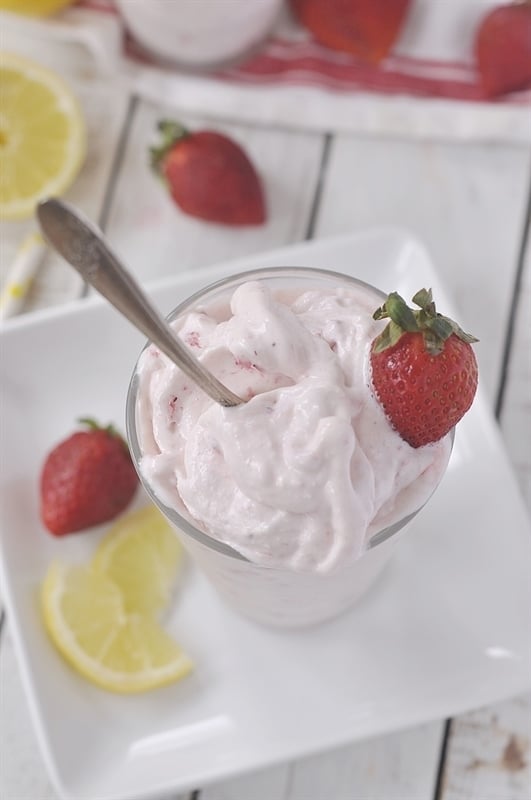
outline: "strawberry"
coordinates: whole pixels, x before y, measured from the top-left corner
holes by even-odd
[[[329,48],[350,53],[370,63],[377,64],[388,54],[404,22],[411,0],[291,0],[291,7],[303,26],[310,30],[316,40]]]
[[[531,87],[531,2],[524,0],[524,2],[496,7],[486,14],[481,22],[476,34],[475,43],[476,60],[485,94],[491,97]]]
[[[229,138],[219,133],[205,130],[191,133],[178,124],[170,121],[163,121],[157,126],[162,135],[162,145],[151,149],[151,166],[164,180],[176,204],[187,214],[209,221],[234,226],[255,225],[262,224],[266,217],[264,197],[260,180],[253,165],[241,147]]]
[[[419,311],[410,308],[398,293],[389,294],[385,303],[372,315],[375,320],[390,318],[390,322],[381,334],[372,341],[370,359],[374,391],[391,424],[404,440],[415,448],[437,441],[447,434],[470,408],[477,389],[478,369],[471,343],[478,341],[475,337],[465,333],[456,323],[436,312],[431,290],[422,289],[413,298],[413,302],[420,307]]]
[[[92,420],[83,418],[80,422],[88,425],[88,430],[77,431],[54,448],[46,458],[40,479],[41,507],[41,517],[44,524],[51,533],[60,536],[100,524],[112,519],[125,509],[132,499],[138,486],[138,479],[125,442],[112,426],[101,428]]]

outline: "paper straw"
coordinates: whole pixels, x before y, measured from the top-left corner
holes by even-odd
[[[9,270],[7,281],[0,295],[0,321],[6,320],[19,312],[24,303],[43,258],[46,248],[45,242],[39,232],[33,232],[23,242]]]

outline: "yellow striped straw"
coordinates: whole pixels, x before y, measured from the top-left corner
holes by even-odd
[[[34,278],[42,261],[43,256],[46,251],[46,246],[43,238],[39,232],[33,232],[27,236],[20,247],[10,268],[7,280],[0,295],[0,321],[6,320],[19,312],[31,287]]]

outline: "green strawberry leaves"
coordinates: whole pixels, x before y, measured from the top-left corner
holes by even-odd
[[[422,335],[427,352],[434,356],[443,351],[445,341],[453,334],[468,344],[479,341],[476,337],[463,331],[458,324],[449,318],[438,313],[432,295],[432,290],[423,288],[413,296],[412,301],[420,310],[410,308],[402,297],[396,292],[390,293],[383,305],[374,311],[373,320],[391,319],[389,323],[379,336],[373,342],[373,352],[379,353],[397,344],[404,333],[418,333]]]

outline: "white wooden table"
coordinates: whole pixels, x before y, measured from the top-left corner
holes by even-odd
[[[496,348],[488,354],[478,350],[484,387],[495,411],[525,499],[531,507],[531,349],[531,237],[529,231],[531,187],[531,117],[529,146],[489,145],[365,138],[360,136],[310,133],[181,117],[191,127],[207,124],[228,132],[244,144],[262,173],[268,197],[269,223],[262,228],[237,231],[203,224],[179,214],[146,168],[146,150],[157,120],[169,112],[130,95],[113,100],[112,107],[86,89],[84,99],[91,107],[89,155],[82,174],[68,197],[101,223],[118,250],[142,281],[297,241],[387,224],[403,225],[426,243],[447,287],[453,291],[463,326],[481,336],[488,316],[498,332]],[[496,800],[529,800],[531,793],[531,697],[525,696],[476,711],[237,778],[193,792],[186,800]],[[5,800],[51,800],[57,798],[44,770],[28,714],[10,639],[9,620],[4,618],[0,651],[0,678],[2,717],[0,740],[0,796]],[[74,272],[50,254],[40,273],[24,311],[66,302],[84,292]],[[1,227],[1,260],[3,272],[28,224]],[[150,263],[139,259],[138,239],[153,229]]]

